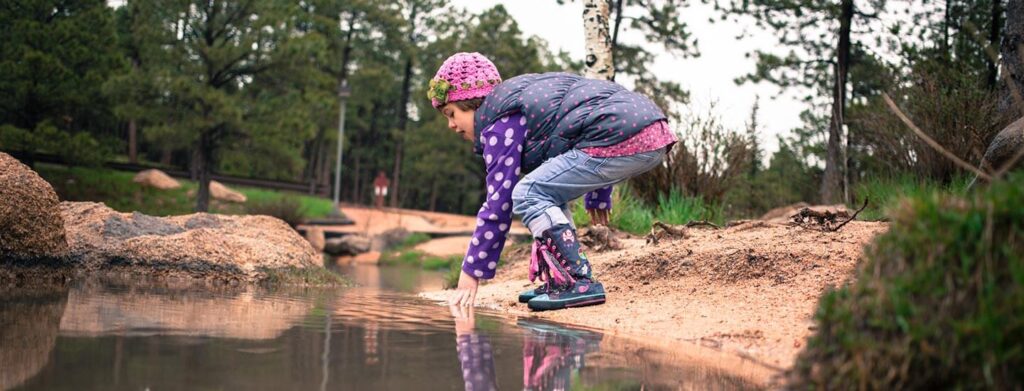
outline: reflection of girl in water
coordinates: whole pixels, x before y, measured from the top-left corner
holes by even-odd
[[[457,349],[465,383],[465,389],[468,391],[497,390],[493,353],[489,338],[485,335],[475,333],[475,320],[473,307],[450,306],[455,322],[455,327],[457,342]]]
[[[583,368],[585,354],[598,350],[601,334],[580,330],[574,330],[547,324],[520,320],[517,325],[530,332],[524,337],[523,356],[524,368],[523,372],[524,389],[531,390],[566,390],[571,388],[571,378],[574,371]]]
[[[583,367],[585,354],[597,351],[602,337],[597,333],[581,330],[569,329],[550,324],[520,320],[517,325],[528,332],[524,335],[523,354],[523,378],[524,390],[570,390],[572,374]],[[454,319],[457,339],[457,349],[467,391],[497,390],[493,353],[489,338],[485,335],[475,333],[474,307],[450,306]]]

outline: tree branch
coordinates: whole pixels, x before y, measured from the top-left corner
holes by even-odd
[[[987,174],[978,168],[964,161],[947,150],[926,134],[919,128],[900,110],[887,93],[883,93],[882,96],[884,100],[889,107],[902,121],[910,127],[913,132],[935,150],[961,167],[987,180],[991,181],[992,177]]]

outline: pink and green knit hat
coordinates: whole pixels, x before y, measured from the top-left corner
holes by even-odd
[[[438,108],[446,103],[484,97],[492,91],[495,85],[501,83],[501,77],[496,67],[489,59],[477,52],[469,53],[461,52],[453,55],[445,60],[429,84],[427,96],[431,101],[433,107]]]

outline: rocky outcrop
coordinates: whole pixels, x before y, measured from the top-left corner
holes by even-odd
[[[160,218],[137,213],[119,213],[100,203],[84,202],[65,202],[61,204],[71,257],[81,269],[89,271],[123,269],[136,272],[182,274],[205,279],[259,281],[266,279],[269,271],[285,269],[321,269],[321,257],[306,240],[279,219],[267,216],[230,216],[201,213]]]
[[[356,255],[368,252],[371,248],[371,241],[368,237],[354,234],[350,234],[339,238],[335,238],[327,239],[324,250],[327,254],[338,256],[343,256]]]
[[[983,168],[993,171],[1003,168],[1024,145],[1024,118],[1021,118],[1011,124],[997,134],[993,139],[985,153],[982,164]],[[1016,166],[1020,166],[1020,161],[1018,161]]]
[[[149,169],[147,170],[141,171],[133,177],[133,182],[138,183],[144,186],[152,187],[163,190],[181,188],[181,184],[176,180],[159,170],[155,169]]]
[[[247,201],[247,197],[243,194],[233,190],[216,181],[210,181],[210,195],[215,199],[232,202],[243,203]]]
[[[36,260],[64,255],[67,250],[64,227],[58,206],[59,200],[51,185],[29,168],[9,155],[0,152],[0,258],[7,260]]]
[[[323,252],[325,247],[325,234],[323,229],[318,227],[310,227],[305,230],[304,236],[306,239],[317,252]]]
[[[986,150],[981,163],[981,169],[989,173],[993,173],[1001,169],[1011,161],[1021,148],[1024,148],[1024,118],[1020,118],[999,132],[993,139]],[[968,188],[974,187],[979,181],[984,182],[984,179],[976,176],[968,186]],[[1014,168],[1018,168],[1024,165],[1024,159],[1016,161]]]

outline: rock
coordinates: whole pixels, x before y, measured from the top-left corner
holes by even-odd
[[[323,252],[325,247],[325,235],[323,229],[319,227],[308,227],[305,232],[305,238],[317,252]]]
[[[797,203],[772,209],[761,216],[760,220],[764,220],[768,221],[780,219],[786,220],[802,208],[811,206],[805,202],[799,202]]]
[[[371,245],[371,239],[365,236],[355,234],[351,234],[343,237],[327,239],[325,245],[324,252],[334,256],[356,255],[370,251]]]
[[[1020,118],[1006,127],[995,136],[984,154],[981,164],[981,169],[987,172],[992,173],[1000,169],[1009,162],[1020,149],[1024,147],[1024,118]],[[1020,159],[1015,164],[1013,168],[1019,168],[1024,166],[1024,159]],[[969,187],[973,187],[979,179],[977,177],[970,183]]]
[[[788,223],[792,216],[800,212],[804,207],[814,211],[823,213],[829,211],[834,213],[845,212],[850,213],[846,206],[842,204],[828,205],[810,205],[804,202],[800,202],[788,206],[772,209],[760,218],[760,220],[779,223]]]
[[[215,199],[239,203],[243,203],[247,201],[247,197],[243,194],[233,190],[218,182],[210,180],[210,195]]]
[[[60,205],[72,257],[84,271],[126,268],[131,272],[183,274],[204,279],[236,279],[253,282],[267,278],[267,271],[289,268],[305,269],[321,267],[322,257],[310,244],[281,220],[267,216],[229,216],[200,213],[189,215],[165,217],[152,217],[137,212],[129,214],[115,211],[101,203],[85,202],[64,202]]]
[[[178,181],[172,178],[165,173],[157,169],[149,169],[139,172],[134,176],[133,181],[142,185],[164,190],[178,188],[182,186]]]
[[[66,254],[68,247],[66,240],[64,223],[61,217],[58,198],[51,185],[28,167],[9,155],[0,152],[0,259],[13,260],[37,260],[41,258],[57,258]]]

